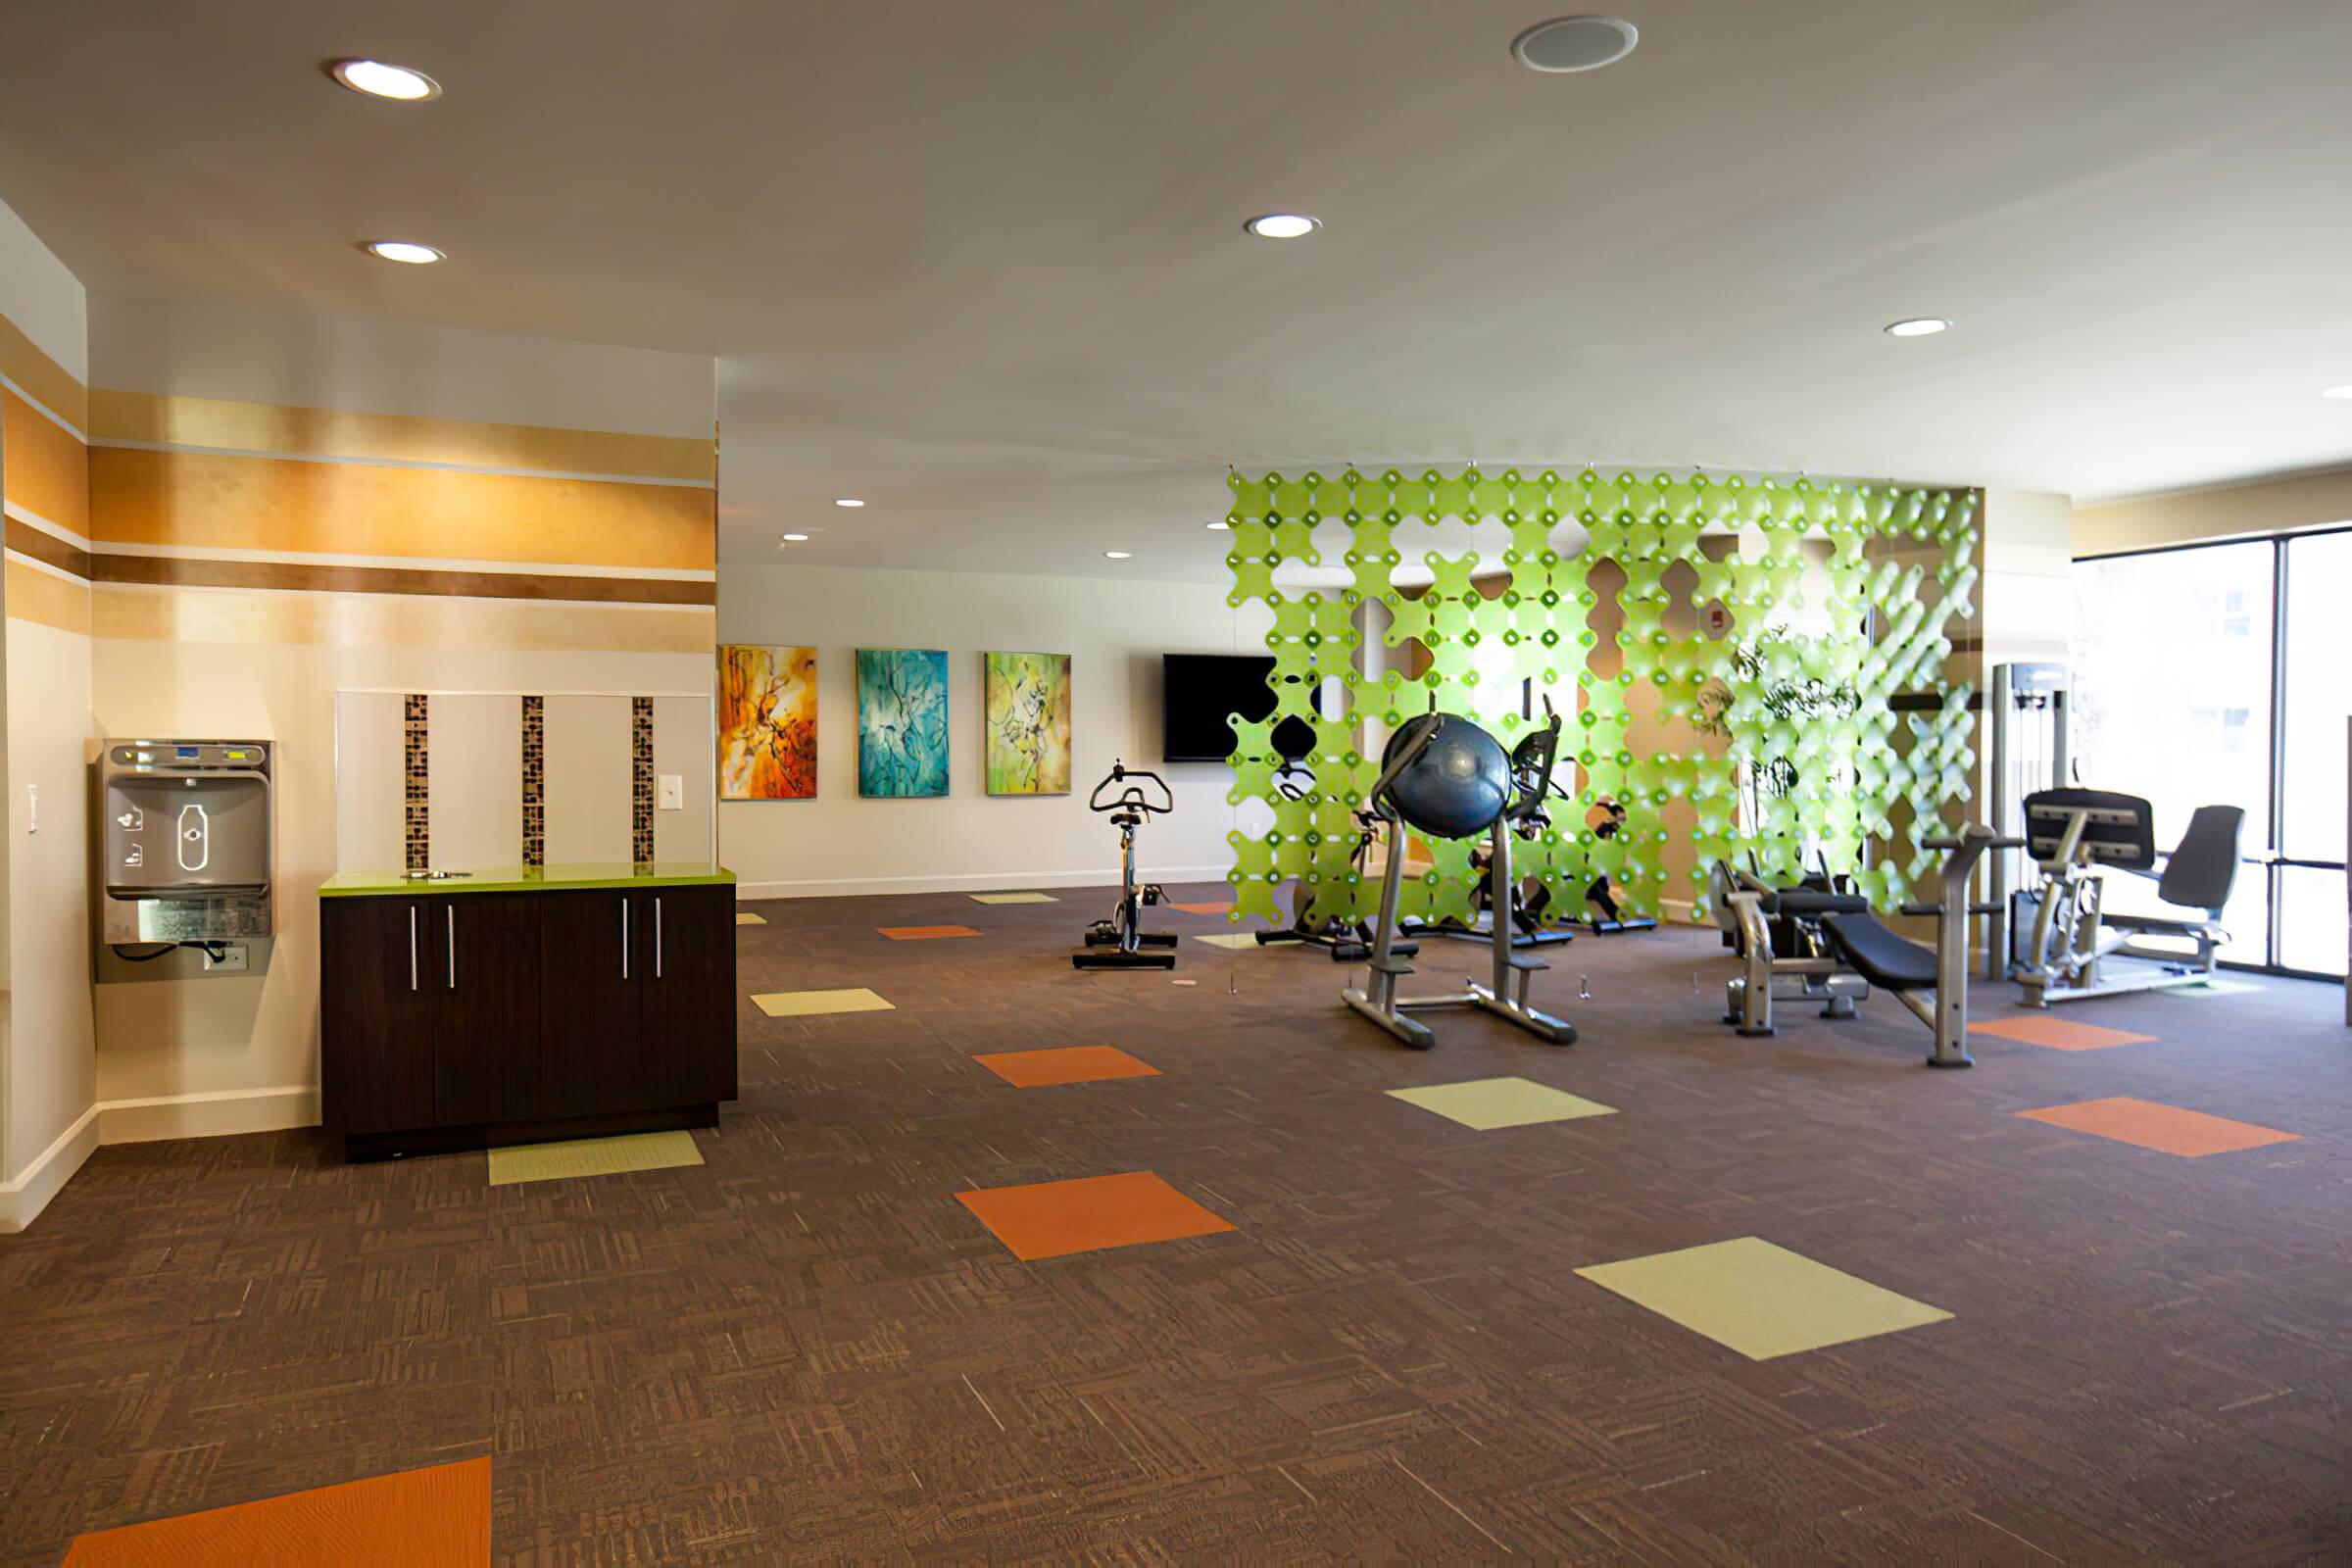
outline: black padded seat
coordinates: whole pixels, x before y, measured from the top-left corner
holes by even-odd
[[[2156,934],[2174,934],[2192,937],[2220,930],[2218,922],[2200,915],[2178,917],[2155,914],[2138,914],[2102,911],[2101,923],[2109,928]]]
[[[2229,902],[2240,861],[2240,841],[2244,812],[2239,807],[2211,805],[2197,808],[2181,840],[2168,858],[2158,886],[2158,897],[2173,906],[2219,912]],[[2109,924],[2122,923],[2111,916]]]
[[[1936,951],[1900,936],[1868,913],[1830,913],[1822,919],[1822,928],[1842,958],[1871,984],[1894,992],[1935,988],[1937,980]]]
[[[1833,914],[1869,914],[1870,902],[1862,896],[1802,888],[1776,890],[1764,903],[1765,913],[1802,918],[1816,918]]]

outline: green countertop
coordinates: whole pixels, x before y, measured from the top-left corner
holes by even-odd
[[[339,871],[318,886],[319,897],[325,898],[627,888],[731,885],[736,879],[732,871],[708,861],[665,861],[639,866],[626,863],[562,863],[534,867],[515,865],[469,867],[469,875],[433,880],[409,879],[400,871]]]

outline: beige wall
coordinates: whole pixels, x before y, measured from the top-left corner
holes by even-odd
[[[1178,808],[1139,837],[1142,872],[1152,879],[1220,879],[1233,862],[1228,831],[1263,832],[1266,822],[1225,800],[1233,775],[1224,764],[1169,764],[1161,761],[1160,657],[1164,652],[1263,653],[1263,606],[1235,611],[1219,586],[888,570],[730,565],[720,581],[719,631],[723,642],[815,646],[818,660],[818,795],[810,800],[719,803],[720,851],[748,898],[1102,884],[1118,880],[1118,836],[1084,801],[1116,758],[1165,774]],[[932,800],[863,800],[858,795],[855,651],[858,646],[943,649],[950,655],[950,796]],[[991,799],[982,780],[982,653],[991,649],[1069,653],[1072,657],[1072,795]]]
[[[277,938],[267,974],[101,984],[96,1006],[98,1098],[108,1106],[106,1141],[303,1125],[318,1120],[317,884],[339,866],[334,730],[338,691],[694,692],[710,689],[715,564],[711,362],[688,357],[337,317],[303,317],[215,301],[173,305],[101,299],[94,326],[92,709],[98,735],[252,736],[276,742]]]
[[[2075,507],[2073,525],[2075,554],[2086,557],[2246,534],[2269,534],[2352,521],[2352,468]]]
[[[1984,668],[2019,661],[2066,661],[2070,656],[2073,611],[2071,573],[2076,548],[2076,512],[2067,496],[2052,493],[1990,489],[1984,492],[1984,573],[1978,593]]]
[[[89,723],[89,586],[74,561],[87,524],[86,402],[86,337],[81,285],[5,207],[0,207],[0,485],[6,512],[5,610],[6,990],[0,1012],[0,1230],[20,1229],[94,1148],[94,1063],[87,930],[88,862],[84,769]]]
[[[338,689],[709,692],[716,595],[712,363],[706,359],[201,302],[102,301],[85,342],[70,276],[0,208],[0,476],[7,495],[9,990],[0,1129],[0,1229],[25,1224],[97,1143],[304,1125],[318,1118],[317,883],[336,869],[334,740]],[[276,942],[266,970],[245,976],[92,981],[86,766],[101,737],[127,734],[260,737],[277,743]]]

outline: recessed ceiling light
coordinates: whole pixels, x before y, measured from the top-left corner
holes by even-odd
[[[1131,559],[1132,553],[1121,551],[1103,551],[1105,559],[1114,560],[1124,560]]]
[[[1311,234],[1321,226],[1320,220],[1310,216],[1298,214],[1276,213],[1260,215],[1250,220],[1244,224],[1248,231],[1259,237],[1281,240],[1294,239]]]
[[[1206,526],[1210,531],[1230,531],[1230,525],[1228,521],[1220,519],[1208,522]]]
[[[855,498],[837,498],[833,504],[839,508],[854,509],[865,507],[866,503],[862,500]]]
[[[440,95],[441,87],[433,78],[413,69],[365,58],[337,60],[328,66],[329,74],[346,88],[368,95],[395,101],[412,102],[430,100]]]
[[[2320,394],[2325,398],[2338,400],[2352,400],[2352,384],[2346,384],[2326,389]]]
[[[809,537],[807,533],[795,532],[787,532],[779,536],[781,542],[806,542]]]
[[[445,260],[445,253],[435,247],[412,242],[392,240],[378,240],[366,243],[363,248],[380,259],[410,265],[427,265]]]
[[[1510,53],[1527,68],[1546,74],[1571,74],[1597,70],[1620,61],[1633,51],[1640,36],[1635,24],[1620,19],[1591,15],[1562,17],[1535,24],[1513,39]]]
[[[1914,337],[1937,334],[1946,330],[1953,324],[1949,319],[1937,318],[1918,318],[1898,320],[1887,325],[1883,329],[1886,334],[1898,337]]]

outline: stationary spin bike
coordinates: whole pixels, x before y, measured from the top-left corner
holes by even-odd
[[[1361,962],[1369,954],[1374,933],[1372,923],[1339,914],[1317,915],[1313,892],[1302,878],[1297,885],[1292,925],[1258,931],[1254,937],[1259,946],[1298,943],[1324,947],[1338,963]],[[1349,858],[1350,868],[1358,878],[1365,874],[1371,847],[1380,830],[1380,819],[1367,806],[1353,812],[1357,838]],[[1316,778],[1300,760],[1287,760],[1273,777],[1274,788],[1290,801],[1306,800]],[[1401,956],[1416,954],[1418,946],[1407,939],[1395,942],[1392,952]]]
[[[1075,969],[1174,968],[1176,933],[1144,931],[1140,928],[1143,907],[1167,902],[1159,884],[1137,881],[1135,846],[1136,830],[1152,816],[1173,811],[1172,794],[1164,780],[1148,770],[1128,770],[1116,760],[1110,772],[1090,794],[1089,809],[1107,814],[1120,833],[1122,863],[1122,895],[1111,918],[1093,923],[1085,935],[1086,951],[1071,956]],[[1138,780],[1157,787],[1160,799],[1153,803]],[[1119,793],[1107,802],[1102,797],[1116,785]]]

